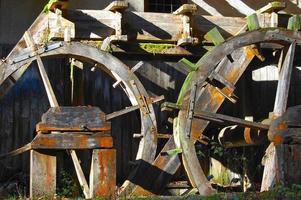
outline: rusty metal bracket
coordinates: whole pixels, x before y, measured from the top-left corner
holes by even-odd
[[[187,116],[187,121],[185,129],[185,134],[187,138],[190,138],[191,134],[192,124],[194,112],[195,102],[197,90],[197,85],[195,82],[194,85],[192,87],[190,94],[190,100]]]

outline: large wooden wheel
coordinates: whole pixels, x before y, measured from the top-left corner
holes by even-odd
[[[184,96],[182,105],[178,115],[177,125],[174,131],[175,143],[183,150],[182,157],[185,169],[192,185],[197,188],[201,195],[209,195],[213,190],[202,169],[197,156],[194,144],[196,140],[200,139],[202,133],[215,116],[208,116],[208,113],[216,113],[226,98],[230,100],[237,81],[244,72],[256,53],[254,46],[262,43],[277,44],[288,50],[280,71],[276,97],[273,114],[273,120],[282,115],[286,110],[289,87],[295,50],[295,46],[301,44],[301,33],[299,32],[275,28],[268,28],[247,32],[232,38],[224,42],[205,55],[196,65],[197,69],[192,75],[189,89]],[[275,135],[272,128],[263,124],[257,123],[248,124],[245,120],[240,120],[239,126],[249,127],[253,127],[258,125],[257,129],[269,129],[269,139],[271,142],[270,148],[274,149],[274,145],[281,143],[281,138]],[[264,177],[262,185],[262,191],[270,187],[275,176],[276,170],[274,160],[265,165]],[[216,79],[224,85],[220,90],[210,84],[206,84],[206,80],[210,77]],[[228,60],[227,56],[235,53],[241,56],[232,59],[232,61]],[[274,151],[271,160],[276,156]],[[225,120],[230,119],[227,115]]]
[[[128,97],[132,105],[136,106],[140,109],[141,125],[141,139],[139,145],[138,151],[136,156],[136,160],[142,160],[149,163],[152,163],[155,157],[157,142],[156,134],[157,130],[157,126],[153,107],[150,103],[146,101],[149,96],[141,83],[134,73],[123,63],[109,53],[100,50],[92,46],[78,42],[61,42],[46,44],[40,47],[36,46],[34,51],[32,51],[32,47],[26,47],[28,48],[18,46],[20,42],[17,45],[5,60],[0,63],[0,71],[1,75],[0,79],[0,83],[3,89],[7,92],[7,86],[12,83],[9,81],[12,79],[14,74],[23,69],[22,66],[29,66],[32,62],[36,60],[38,64],[41,77],[43,81],[51,107],[56,107],[58,104],[43,64],[42,59],[52,57],[70,57],[85,62],[90,63],[98,67],[118,82]],[[120,190],[129,192],[135,185],[129,181],[125,181]],[[72,159],[76,158],[76,154],[71,152]],[[25,41],[22,39],[21,44]]]

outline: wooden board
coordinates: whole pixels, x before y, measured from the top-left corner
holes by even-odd
[[[160,40],[172,42],[178,41],[181,37],[182,25],[182,21],[181,16],[165,13],[132,12],[123,12],[123,32],[128,35],[128,40],[133,40],[156,41]],[[97,39],[103,39],[114,33],[115,16],[112,12],[104,10],[67,10],[64,14],[65,19],[75,24],[76,24],[75,31],[73,37],[78,39],[82,38]],[[234,35],[243,27],[246,22],[245,18],[206,16],[196,15],[192,17],[192,28],[193,36],[201,39],[203,35],[213,28],[217,26],[223,35],[227,37]],[[50,28],[50,32],[57,30],[56,22],[58,18],[52,14],[49,19]]]
[[[82,106],[80,107],[54,107],[49,109],[46,113],[42,115],[42,123],[37,124],[36,128],[38,132],[61,131],[105,131],[110,130],[110,123],[105,121],[105,117],[104,113],[100,111],[99,107],[88,107]]]
[[[38,134],[32,142],[30,146],[34,149],[87,149],[108,148],[112,148],[113,146],[113,141],[112,137],[108,134],[103,133],[87,134],[87,132],[79,133],[75,133],[70,132],[66,133],[60,133],[42,134]]]

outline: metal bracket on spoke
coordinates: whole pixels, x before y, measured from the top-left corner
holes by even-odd
[[[56,43],[48,45],[46,45],[43,47],[38,49],[34,52],[28,52],[16,57],[15,58],[15,59],[10,62],[13,64],[18,63],[31,58],[44,53],[54,50],[63,46],[63,42],[56,42]]]
[[[187,123],[185,129],[185,134],[187,138],[190,138],[191,135],[191,131],[193,116],[195,104],[196,95],[197,91],[197,84],[194,84],[191,91],[190,96],[190,102],[188,110],[187,121]]]

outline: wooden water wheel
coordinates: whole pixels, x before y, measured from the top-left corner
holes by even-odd
[[[177,124],[174,133],[176,144],[183,150],[182,157],[185,169],[192,185],[197,188],[201,195],[209,195],[213,190],[202,169],[195,148],[194,143],[201,138],[202,134],[208,125],[215,122],[222,123],[234,124],[242,127],[260,130],[268,130],[268,137],[271,143],[269,148],[272,153],[268,158],[265,165],[264,176],[261,188],[262,191],[270,188],[274,183],[277,175],[277,181],[280,182],[279,174],[284,173],[280,171],[279,163],[284,159],[278,156],[278,164],[275,160],[276,158],[275,147],[280,148],[278,145],[284,141],[284,136],[278,133],[280,126],[275,125],[275,120],[286,112],[288,95],[295,54],[295,48],[300,45],[300,32],[276,28],[267,28],[244,33],[229,39],[216,47],[196,63],[197,70],[191,76],[191,80],[189,84],[189,89],[184,96],[178,116]],[[236,82],[245,71],[247,67],[258,52],[255,45],[259,46],[268,44],[286,52],[284,60],[280,55],[280,67],[279,77],[273,114],[271,123],[266,124],[251,122],[228,116],[216,114],[223,102],[227,99],[234,103],[236,101],[233,94]],[[219,87],[208,83],[208,79],[217,81],[222,85]],[[229,57],[234,54],[240,56],[233,56],[229,61]]]
[[[152,103],[163,99],[161,97],[153,99],[149,97],[146,91],[141,83],[134,73],[124,64],[119,60],[107,52],[102,51],[90,45],[78,42],[53,42],[36,45],[32,35],[31,37],[32,30],[25,33],[23,37],[5,60],[1,61],[1,78],[0,82],[2,87],[2,97],[20,77],[17,74],[27,68],[32,62],[37,61],[38,67],[47,95],[51,107],[59,107],[59,105],[43,64],[43,58],[62,57],[67,57],[91,64],[107,73],[107,75],[116,80],[115,86],[121,86],[126,95],[133,106],[110,114],[105,116],[107,120],[112,120],[111,119],[135,110],[140,110],[141,124],[141,132],[139,135],[140,140],[136,158],[136,160],[142,160],[145,162],[151,163],[154,159],[157,145],[157,129],[156,120]],[[135,184],[127,180],[121,186],[120,191],[125,191],[130,192],[134,188]],[[9,154],[13,155],[30,149],[30,145],[26,145],[26,146]],[[78,160],[75,151],[71,150],[72,159]],[[88,197],[88,192],[81,183],[84,189],[84,193],[87,199]],[[77,177],[81,180],[80,176]]]

